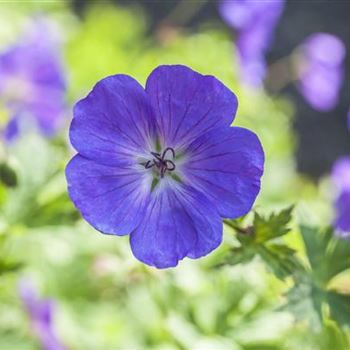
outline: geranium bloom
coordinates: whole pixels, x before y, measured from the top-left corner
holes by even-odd
[[[238,35],[236,44],[241,68],[241,73],[242,81],[251,86],[256,87],[261,85],[266,73],[266,68],[265,55],[273,40],[275,28],[283,11],[284,5],[284,0],[224,0],[220,2],[219,10],[222,17],[227,24],[237,31]]]
[[[25,279],[21,281],[19,288],[19,293],[28,314],[30,318],[33,331],[40,341],[43,350],[65,350],[66,348],[58,339],[53,329],[53,309],[54,305],[52,300],[46,299],[42,299],[38,296],[37,292],[31,282],[31,281]]]
[[[335,204],[336,213],[336,217],[334,222],[334,226],[336,230],[335,233],[342,237],[350,237],[350,157],[341,157],[335,164],[333,168],[332,174],[332,178],[337,188],[338,192],[337,198]]]
[[[105,233],[119,235],[130,234],[131,249],[137,258],[147,264],[162,268],[174,266],[185,257],[198,258],[207,254],[218,246],[222,239],[222,217],[235,218],[244,215],[250,210],[259,191],[264,159],[262,147],[256,135],[247,129],[230,126],[237,110],[237,100],[235,95],[213,76],[204,76],[183,65],[158,66],[148,78],[145,89],[134,79],[126,75],[113,75],[98,82],[88,96],[76,104],[70,131],[70,139],[78,154],[69,163],[66,170],[68,189],[71,198],[86,220],[97,229]]]
[[[47,24],[39,21],[33,30],[19,43],[0,55],[0,103],[4,105],[9,112],[11,118],[4,132],[5,139],[9,141],[16,137],[20,129],[20,124],[26,124],[30,120],[34,121],[44,135],[50,135],[55,132],[62,117],[65,105],[64,101],[65,85],[62,66],[57,49],[57,45],[54,41],[49,39]]]
[[[299,80],[298,87],[307,102],[315,109],[319,111],[328,111],[334,108],[338,101],[339,92],[343,82],[344,71],[343,64],[346,51],[343,42],[337,37],[333,35],[325,33],[317,33],[308,37],[301,46],[299,50]]]

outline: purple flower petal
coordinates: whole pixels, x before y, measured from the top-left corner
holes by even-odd
[[[187,67],[179,65],[172,66],[160,66],[151,73],[146,84],[146,91],[149,96],[156,115],[157,125],[157,129],[163,145],[166,140],[166,146],[171,147],[181,147],[188,144],[201,134],[217,127],[224,126],[229,126],[232,122],[235,116],[237,108],[237,99],[235,95],[219,81],[214,76],[205,76],[198,73]]]
[[[284,0],[263,0],[265,1],[257,0],[222,0],[219,5],[219,12],[226,23],[233,28],[239,30],[248,28],[258,21],[256,20],[263,21],[267,24],[269,23],[273,24],[277,21],[281,14],[284,6]]]
[[[284,0],[225,0],[220,2],[219,9],[221,15],[226,23],[238,32],[236,45],[237,45],[238,56],[241,69],[240,75],[243,82],[248,85],[254,87],[260,87],[266,74],[266,64],[264,55],[272,43],[274,35],[274,30],[282,13],[284,6]]]
[[[3,132],[4,138],[8,143],[13,141],[18,136],[19,132],[19,121],[17,115],[10,119],[10,120],[7,124]]]
[[[61,342],[56,335],[53,328],[53,300],[45,299],[40,298],[36,290],[30,280],[22,279],[19,285],[19,294],[22,300],[30,318],[32,329],[36,336],[40,341],[43,350],[65,350],[66,348]]]
[[[336,229],[335,233],[339,236],[342,237],[350,237],[350,190],[346,190],[348,191],[343,191],[337,199],[335,205],[336,213],[336,217],[334,222],[334,226]]]
[[[235,218],[246,214],[251,208],[260,189],[260,179],[263,173],[264,153],[261,145],[256,135],[247,129],[235,127],[233,128],[226,128],[216,129],[209,132],[200,137],[189,146],[187,160],[183,167],[186,181],[203,193],[216,203],[219,212],[222,217]]]
[[[340,39],[333,35],[325,33],[316,33],[307,38],[301,46],[299,56],[300,54],[299,80],[298,87],[307,102],[316,110],[323,112],[329,111],[335,107],[338,101],[339,92],[342,86],[344,73],[343,62],[345,55],[345,47]]]
[[[350,192],[350,156],[344,156],[337,160],[334,165],[332,171],[332,179],[335,185],[337,186],[338,190],[349,190]]]
[[[144,209],[148,199],[150,191],[151,181],[150,175],[142,167],[132,166],[119,167],[102,165],[78,155],[76,155],[67,166],[66,173],[69,194],[76,207],[80,210],[83,216],[90,224],[103,233],[121,235],[129,234],[133,229],[137,227],[144,214]]]
[[[161,268],[175,267],[179,261],[185,257],[198,258],[207,254],[214,249],[221,243],[222,237],[222,222],[214,204],[201,193],[190,187],[174,183],[170,183],[158,189],[152,196],[144,218],[139,227],[131,233],[130,240],[132,250],[135,257],[147,264]]]
[[[346,156],[341,158],[337,160],[333,167],[332,172],[332,178],[333,182],[337,188],[338,194],[335,204],[336,217],[334,222],[334,226],[336,230],[336,234],[342,237],[350,236],[350,157]]]
[[[316,33],[311,35],[304,41],[303,46],[303,52],[307,59],[326,65],[331,66],[336,66],[341,65],[345,57],[346,51],[345,47],[343,43],[339,38],[334,35],[326,33]]]
[[[57,45],[51,38],[51,33],[42,21],[38,21],[32,30],[24,37],[22,41],[0,55],[0,92],[3,101],[12,116],[25,117],[35,122],[43,134],[48,135],[52,135],[57,129],[64,115],[65,103],[64,97],[65,87],[65,83],[63,70]]]
[[[339,68],[334,69],[315,63],[304,72],[299,83],[299,89],[308,103],[316,110],[324,112],[328,111],[334,108],[338,101],[339,91],[343,81],[343,70]]]
[[[75,105],[74,112],[74,117],[70,129],[70,139],[73,146],[81,155],[106,165],[112,165],[132,162],[134,158],[138,156],[151,147],[151,143],[153,116],[150,104],[143,88],[137,81],[130,77],[125,75],[115,75],[106,78],[97,83],[87,97],[81,100]]]
[[[77,103],[70,133],[72,143],[80,153],[67,165],[66,172],[69,194],[75,205],[90,224],[102,232],[122,235],[131,232],[130,240],[133,253],[140,260],[150,265],[162,268],[174,266],[184,257],[197,258],[207,254],[221,243],[222,225],[220,216],[235,217],[245,214],[251,207],[259,191],[264,159],[262,148],[255,134],[241,128],[230,128],[237,106],[237,98],[225,86],[213,77],[201,75],[184,66],[161,66],[152,72],[147,82],[146,91],[132,78],[120,75],[107,78],[98,83],[88,97]]]
[[[268,33],[266,29],[256,27],[257,30],[252,29],[241,32],[236,42],[238,53],[238,57],[240,65],[240,74],[242,82],[252,87],[260,87],[266,75],[267,68],[264,55],[266,42],[266,36]]]

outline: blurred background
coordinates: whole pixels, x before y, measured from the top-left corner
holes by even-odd
[[[224,244],[212,254],[200,260],[184,260],[176,269],[158,270],[143,265],[132,256],[127,237],[112,237],[100,234],[82,220],[67,196],[64,167],[75,152],[69,144],[68,131],[74,103],[87,94],[98,80],[109,75],[120,73],[129,74],[144,84],[151,71],[160,64],[185,64],[202,73],[216,76],[238,95],[239,107],[235,125],[248,127],[259,135],[266,153],[266,168],[256,209],[263,214],[295,204],[295,220],[319,226],[337,225],[337,201],[342,189],[333,173],[336,163],[350,155],[349,111],[350,103],[350,25],[350,1],[239,0],[225,1],[183,0],[145,1],[61,0],[44,2],[43,1],[1,1],[0,6],[0,345],[0,350],[44,349],[49,350],[133,350],[144,349],[167,350],[185,349],[202,350],[325,350],[350,349],[350,333],[329,323],[320,328],[307,321],[308,306],[301,307],[299,320],[282,307],[287,285],[278,280],[258,258],[246,264],[213,268],[233,241],[232,232],[224,231]],[[292,231],[287,240],[303,259],[304,248],[298,233]],[[340,282],[343,289],[350,290],[350,279],[347,275]],[[341,226],[343,236],[350,228]]]

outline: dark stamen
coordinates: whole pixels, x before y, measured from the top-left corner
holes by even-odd
[[[170,160],[165,160],[165,162],[167,170],[171,171],[175,170],[176,167],[174,162]],[[170,168],[169,166],[168,164],[170,164]]]
[[[154,165],[155,164],[150,162],[152,161],[148,160],[144,165],[146,169],[152,168]]]
[[[174,171],[176,167],[175,163],[171,160],[170,159],[166,159],[166,154],[171,151],[172,157],[174,160],[175,158],[175,152],[173,148],[169,147],[167,147],[163,152],[162,154],[155,152],[150,152],[155,159],[147,161],[147,162],[142,165],[144,165],[146,169],[153,168],[151,167],[156,166],[159,170],[161,178],[163,178],[166,171]]]
[[[161,155],[159,154],[161,153],[151,152],[152,155],[157,159],[161,161],[162,159]]]
[[[165,159],[165,156],[168,151],[172,151],[171,152],[174,160],[175,158],[175,152],[173,148],[169,147],[168,147],[163,151],[162,158]]]

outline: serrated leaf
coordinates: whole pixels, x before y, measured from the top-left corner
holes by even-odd
[[[272,243],[274,239],[282,236],[290,231],[288,225],[291,219],[291,215],[293,208],[292,206],[277,213],[271,214],[269,217],[265,218],[257,213],[255,214],[253,226],[243,228],[235,221],[225,221],[225,223],[237,232],[237,238],[242,247],[232,249],[225,262],[227,264],[233,265],[250,261],[258,254],[269,268],[278,278],[283,279],[293,274],[297,271],[303,271],[304,267],[297,257],[294,250],[283,244]]]
[[[255,250],[249,247],[238,247],[230,250],[229,254],[221,265],[226,265],[224,264],[231,265],[236,265],[242,263],[246,263],[250,261],[254,258],[255,254]]]
[[[266,245],[261,245],[257,246],[257,250],[260,256],[270,269],[278,278],[283,279],[293,274],[297,271],[303,270],[303,267],[299,260],[296,256],[296,251],[290,248],[284,244],[268,244]]]
[[[289,207],[276,214],[275,213],[271,214],[268,218],[264,218],[257,213],[255,215],[253,224],[254,228],[254,233],[256,243],[262,243],[282,236],[289,232],[290,228],[287,226],[290,222],[292,218],[292,213],[293,207]]]
[[[300,226],[300,230],[305,246],[306,252],[311,268],[315,270],[319,268],[324,265],[324,255],[326,251],[327,243],[330,237],[328,233],[325,235],[321,234],[317,229],[305,226]]]

